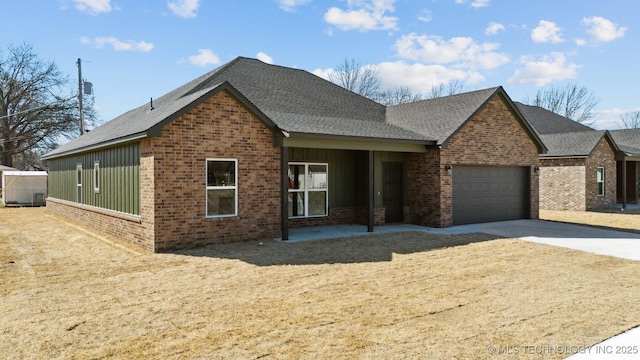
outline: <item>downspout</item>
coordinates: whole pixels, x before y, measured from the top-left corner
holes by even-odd
[[[623,194],[622,198],[623,200],[621,212],[625,210],[627,206],[627,182],[626,167],[627,169],[626,160],[626,155],[627,154],[623,153],[622,160],[622,190]]]
[[[373,232],[374,226],[374,199],[375,201],[374,192],[374,151],[369,149],[368,154],[368,211],[367,232]]]

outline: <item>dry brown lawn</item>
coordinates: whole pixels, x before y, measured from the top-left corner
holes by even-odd
[[[255,359],[304,358],[308,359],[401,358],[493,358],[499,350],[512,353],[504,358],[565,358],[570,349],[594,344],[640,324],[640,263],[511,239],[498,239],[482,234],[449,236],[418,233],[383,234],[303,243],[255,242],[214,246],[168,254],[141,253],[108,238],[100,237],[47,214],[43,208],[0,209],[0,347],[3,358],[160,358]]]
[[[629,209],[623,212],[618,209],[611,209],[599,211],[560,211],[544,210],[540,209],[540,219],[581,224],[610,228],[629,230],[636,232],[640,231],[640,209]]]

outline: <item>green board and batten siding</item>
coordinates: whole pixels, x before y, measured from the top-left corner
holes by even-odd
[[[335,207],[362,206],[366,205],[368,178],[367,166],[368,160],[367,151],[331,149],[303,148],[290,148],[289,162],[311,162],[328,163],[329,179],[329,207]],[[375,207],[383,206],[383,183],[382,176],[384,162],[395,162],[406,163],[406,153],[381,151],[375,151],[374,160],[374,179]]]
[[[77,165],[82,163],[82,204],[88,205],[134,215],[140,215],[140,152],[139,143],[131,143],[126,145],[49,160],[49,196],[54,198],[74,202],[78,201],[76,176]],[[94,167],[95,161],[99,161],[99,191],[94,190]]]

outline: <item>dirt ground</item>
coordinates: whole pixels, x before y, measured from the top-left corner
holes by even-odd
[[[140,253],[111,239],[101,237],[47,214],[44,208],[0,209],[0,346],[3,358],[150,358],[265,359],[306,358],[310,359],[399,358],[469,359],[476,358],[559,358],[640,325],[640,262],[596,255],[511,239],[498,239],[482,234],[448,236],[419,233],[384,234],[301,243],[257,242],[214,246],[167,254]]]

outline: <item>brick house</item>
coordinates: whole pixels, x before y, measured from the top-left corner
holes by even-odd
[[[576,210],[581,211],[616,207],[616,203],[637,203],[640,192],[640,169],[637,165],[640,160],[640,129],[598,131],[537,106],[524,105],[516,102],[517,107],[539,134],[550,151],[541,155],[540,168],[540,205],[541,209],[560,210]]]
[[[616,207],[616,156],[618,148],[608,131],[584,131],[580,132],[540,135],[550,151],[541,156],[540,167],[540,205],[542,209],[557,210],[571,210],[582,211]]]
[[[47,210],[155,252],[209,244],[276,238],[289,239],[289,228],[352,223],[367,225],[368,231],[387,223],[409,223],[439,227],[466,223],[538,217],[538,176],[539,154],[547,150],[542,141],[501,87],[412,103],[386,107],[301,70],[265,64],[257,60],[240,57],[144,105],[130,111],[45,155],[50,171]]]

